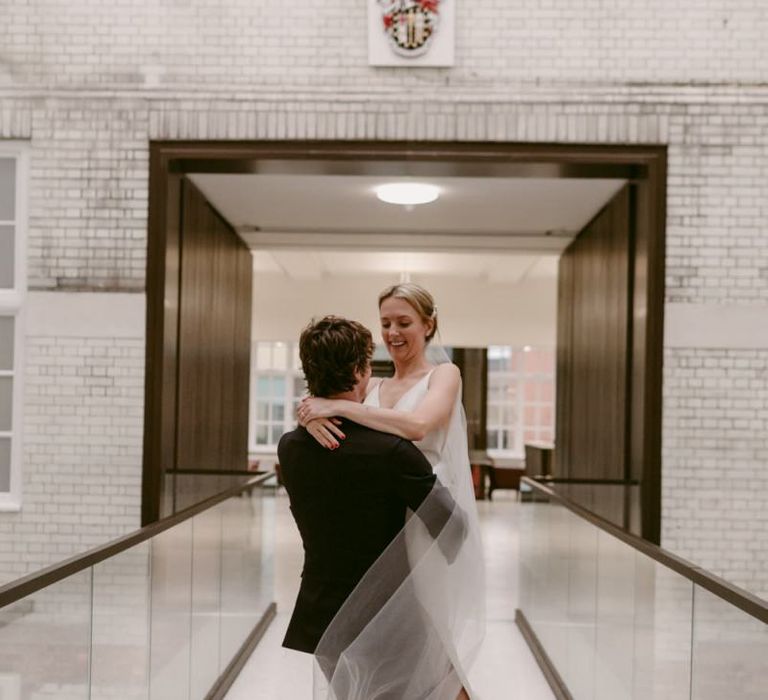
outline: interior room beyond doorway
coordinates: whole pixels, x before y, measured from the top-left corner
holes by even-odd
[[[447,348],[471,348],[484,353],[482,435],[477,444],[500,463],[522,466],[525,443],[552,443],[554,438],[554,367],[555,363],[558,259],[561,252],[625,182],[621,179],[539,177],[453,177],[433,173],[420,177],[365,172],[286,174],[275,164],[256,174],[196,174],[189,178],[249,245],[253,256],[253,306],[249,454],[252,461],[270,462],[280,435],[294,426],[295,405],[305,391],[298,360],[298,335],[310,318],[333,313],[362,321],[378,336],[377,294],[385,287],[404,280],[422,284],[434,294],[439,309],[440,335],[436,341]],[[424,182],[436,188],[437,199],[424,204],[406,205],[383,202],[375,195],[380,185],[407,185]],[[377,366],[388,358],[382,347],[375,356]]]
[[[666,150],[659,146],[579,144],[294,141],[218,142],[152,142],[151,147],[147,307],[147,362],[142,521],[148,523],[190,501],[178,484],[197,463],[217,461],[199,451],[221,444],[236,472],[247,459],[248,382],[244,380],[253,341],[246,319],[251,319],[252,289],[269,272],[253,270],[253,251],[267,251],[275,261],[284,254],[323,249],[323,254],[416,253],[559,254],[557,365],[564,363],[557,384],[557,461],[567,478],[609,477],[641,483],[643,535],[657,543],[660,524],[660,421],[666,181]],[[391,181],[430,182],[441,190],[440,198],[420,208],[377,202],[372,188]],[[589,453],[604,414],[617,416],[611,453]],[[594,393],[571,385],[575,379],[601,390],[587,412],[571,398]],[[201,487],[224,476],[218,471],[197,481]],[[231,398],[225,417],[217,408],[224,393]],[[315,262],[304,254],[297,260],[311,269]],[[507,307],[513,303],[513,295],[496,296]],[[203,318],[216,319],[216,330],[204,324]],[[575,426],[574,417],[589,425]]]

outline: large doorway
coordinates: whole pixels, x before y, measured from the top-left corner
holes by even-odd
[[[186,309],[182,284],[185,255],[185,215],[180,203],[190,184],[201,191],[217,215],[252,249],[292,251],[300,255],[302,250],[397,251],[437,255],[472,250],[490,255],[542,251],[558,256],[571,242],[574,232],[557,217],[568,197],[585,206],[603,195],[605,205],[621,191],[625,202],[621,226],[607,226],[622,243],[601,253],[600,245],[568,248],[566,281],[559,286],[557,447],[564,455],[558,467],[564,477],[593,477],[593,464],[603,458],[599,449],[585,461],[572,457],[583,453],[584,425],[573,418],[584,413],[583,386],[597,380],[607,371],[617,390],[596,395],[596,402],[587,408],[597,416],[619,414],[621,460],[610,457],[612,468],[600,477],[633,480],[640,485],[641,531],[646,538],[658,542],[660,511],[660,429],[665,173],[666,154],[664,148],[526,144],[450,143],[289,142],[227,143],[152,143],[148,277],[147,352],[143,518],[148,523],[167,512],[168,496],[186,428],[179,399],[184,379],[179,370],[185,350],[180,344]],[[340,177],[349,191],[379,178],[429,178],[464,193],[465,199],[439,218],[416,211],[395,211],[363,228],[354,213],[355,199],[347,196],[338,201]],[[620,298],[625,310],[614,317],[608,356],[621,360],[597,365],[584,362],[596,353],[577,332],[583,318],[595,318],[588,308],[601,293],[601,274],[592,286],[573,287],[574,269],[595,280],[595,270],[611,269],[624,266],[625,274],[602,276],[613,285],[605,290]],[[313,215],[302,208],[288,225],[265,211],[278,194],[292,188],[309,195],[317,209]],[[472,209],[495,195],[509,207],[482,229],[473,225]],[[523,213],[536,197],[550,197],[550,216],[537,227],[522,227]],[[263,198],[252,197],[253,212],[239,216],[228,206],[238,187],[255,187]],[[580,229],[600,227],[593,219],[580,222]],[[194,285],[214,284],[198,274]],[[592,219],[606,211],[602,203]]]

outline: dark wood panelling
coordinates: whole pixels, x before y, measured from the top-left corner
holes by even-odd
[[[639,525],[642,536],[657,544],[660,536],[660,462],[664,263],[664,227],[663,182],[666,175],[663,157],[648,166],[648,178],[630,182],[585,228],[562,255],[559,269],[558,310],[556,475],[560,477],[622,480],[640,483],[641,516]],[[626,502],[627,527],[636,513]]]
[[[559,259],[558,280],[558,297],[556,363],[556,424],[555,457],[553,471],[554,476],[567,477],[571,458],[571,440],[565,437],[571,435],[571,396],[573,369],[571,358],[573,343],[573,315],[570,311],[573,294],[573,256],[566,252]]]
[[[379,377],[383,378],[392,377],[394,374],[394,363],[390,360],[372,360],[371,364],[372,374],[373,377]]]
[[[145,376],[145,405],[141,524],[145,526],[172,512],[172,492],[165,487],[168,482],[163,476],[163,466],[175,464],[176,430],[176,390],[180,244],[180,176],[169,173],[168,156],[154,143],[150,150],[149,234],[148,238]]]
[[[251,255],[245,244],[188,180],[170,172],[168,158],[155,143],[151,149],[150,232],[148,250],[146,388],[142,524],[147,525],[232,484],[232,478],[207,477],[198,484],[179,480],[176,469],[246,470],[247,448],[252,276]]]
[[[462,378],[462,400],[466,415],[468,444],[471,450],[485,450],[487,446],[487,385],[488,365],[486,348],[454,348],[452,360],[459,368]]]
[[[247,443],[251,307],[251,255],[243,242],[190,181],[184,179],[182,190],[182,251],[181,255],[178,374],[177,470],[245,470],[247,466]],[[188,506],[189,492],[205,498],[224,486],[225,481],[207,477],[194,484],[194,476],[185,479],[183,502]]]
[[[666,176],[666,158],[659,158],[649,164],[648,177],[636,183],[633,188],[634,258],[632,289],[632,322],[631,331],[633,364],[630,376],[631,386],[630,408],[631,416],[628,472],[641,482],[642,537],[659,545],[661,533],[661,427],[665,266]]]
[[[559,300],[557,400],[560,420],[557,425],[557,475],[572,478],[621,479],[625,477],[627,437],[627,389],[629,301],[628,296],[631,259],[629,232],[629,190],[625,186],[576,238],[562,256]]]
[[[244,255],[239,249],[236,256],[237,262],[236,268],[237,274],[233,308],[235,312],[234,339],[233,348],[238,349],[234,355],[232,367],[233,371],[232,385],[238,388],[239,400],[233,407],[230,437],[231,442],[230,454],[240,454],[241,447],[248,444],[250,376],[251,362],[250,358],[253,287],[253,262],[250,253]],[[232,469],[241,469],[239,465]]]

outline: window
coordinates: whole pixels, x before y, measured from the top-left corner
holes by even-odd
[[[554,351],[550,349],[514,348],[507,346],[492,346],[488,348],[487,448],[493,454],[520,457],[524,456],[524,444],[535,442],[551,443],[554,438]]]
[[[296,427],[296,409],[302,396],[306,394],[306,385],[300,367],[297,344],[282,342],[258,342],[253,345],[252,364],[250,439],[250,450],[258,452],[273,452],[282,434]]]
[[[20,505],[21,465],[22,381],[23,302],[26,290],[25,240],[25,210],[22,192],[26,177],[26,150],[23,144],[0,140],[0,510],[16,510]]]

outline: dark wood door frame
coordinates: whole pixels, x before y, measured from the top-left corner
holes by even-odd
[[[664,145],[628,145],[466,142],[338,141],[158,141],[150,143],[145,408],[142,521],[145,525],[157,519],[163,492],[164,465],[174,465],[176,401],[175,358],[177,347],[179,244],[179,182],[186,173],[262,173],[265,163],[293,163],[299,172],[301,167],[322,166],[324,172],[349,172],[366,164],[404,174],[434,172],[479,176],[533,176],[628,179],[634,193],[631,215],[635,247],[633,294],[631,402],[630,459],[633,473],[642,472],[643,537],[657,544],[660,536],[661,496],[661,428],[667,152]]]

